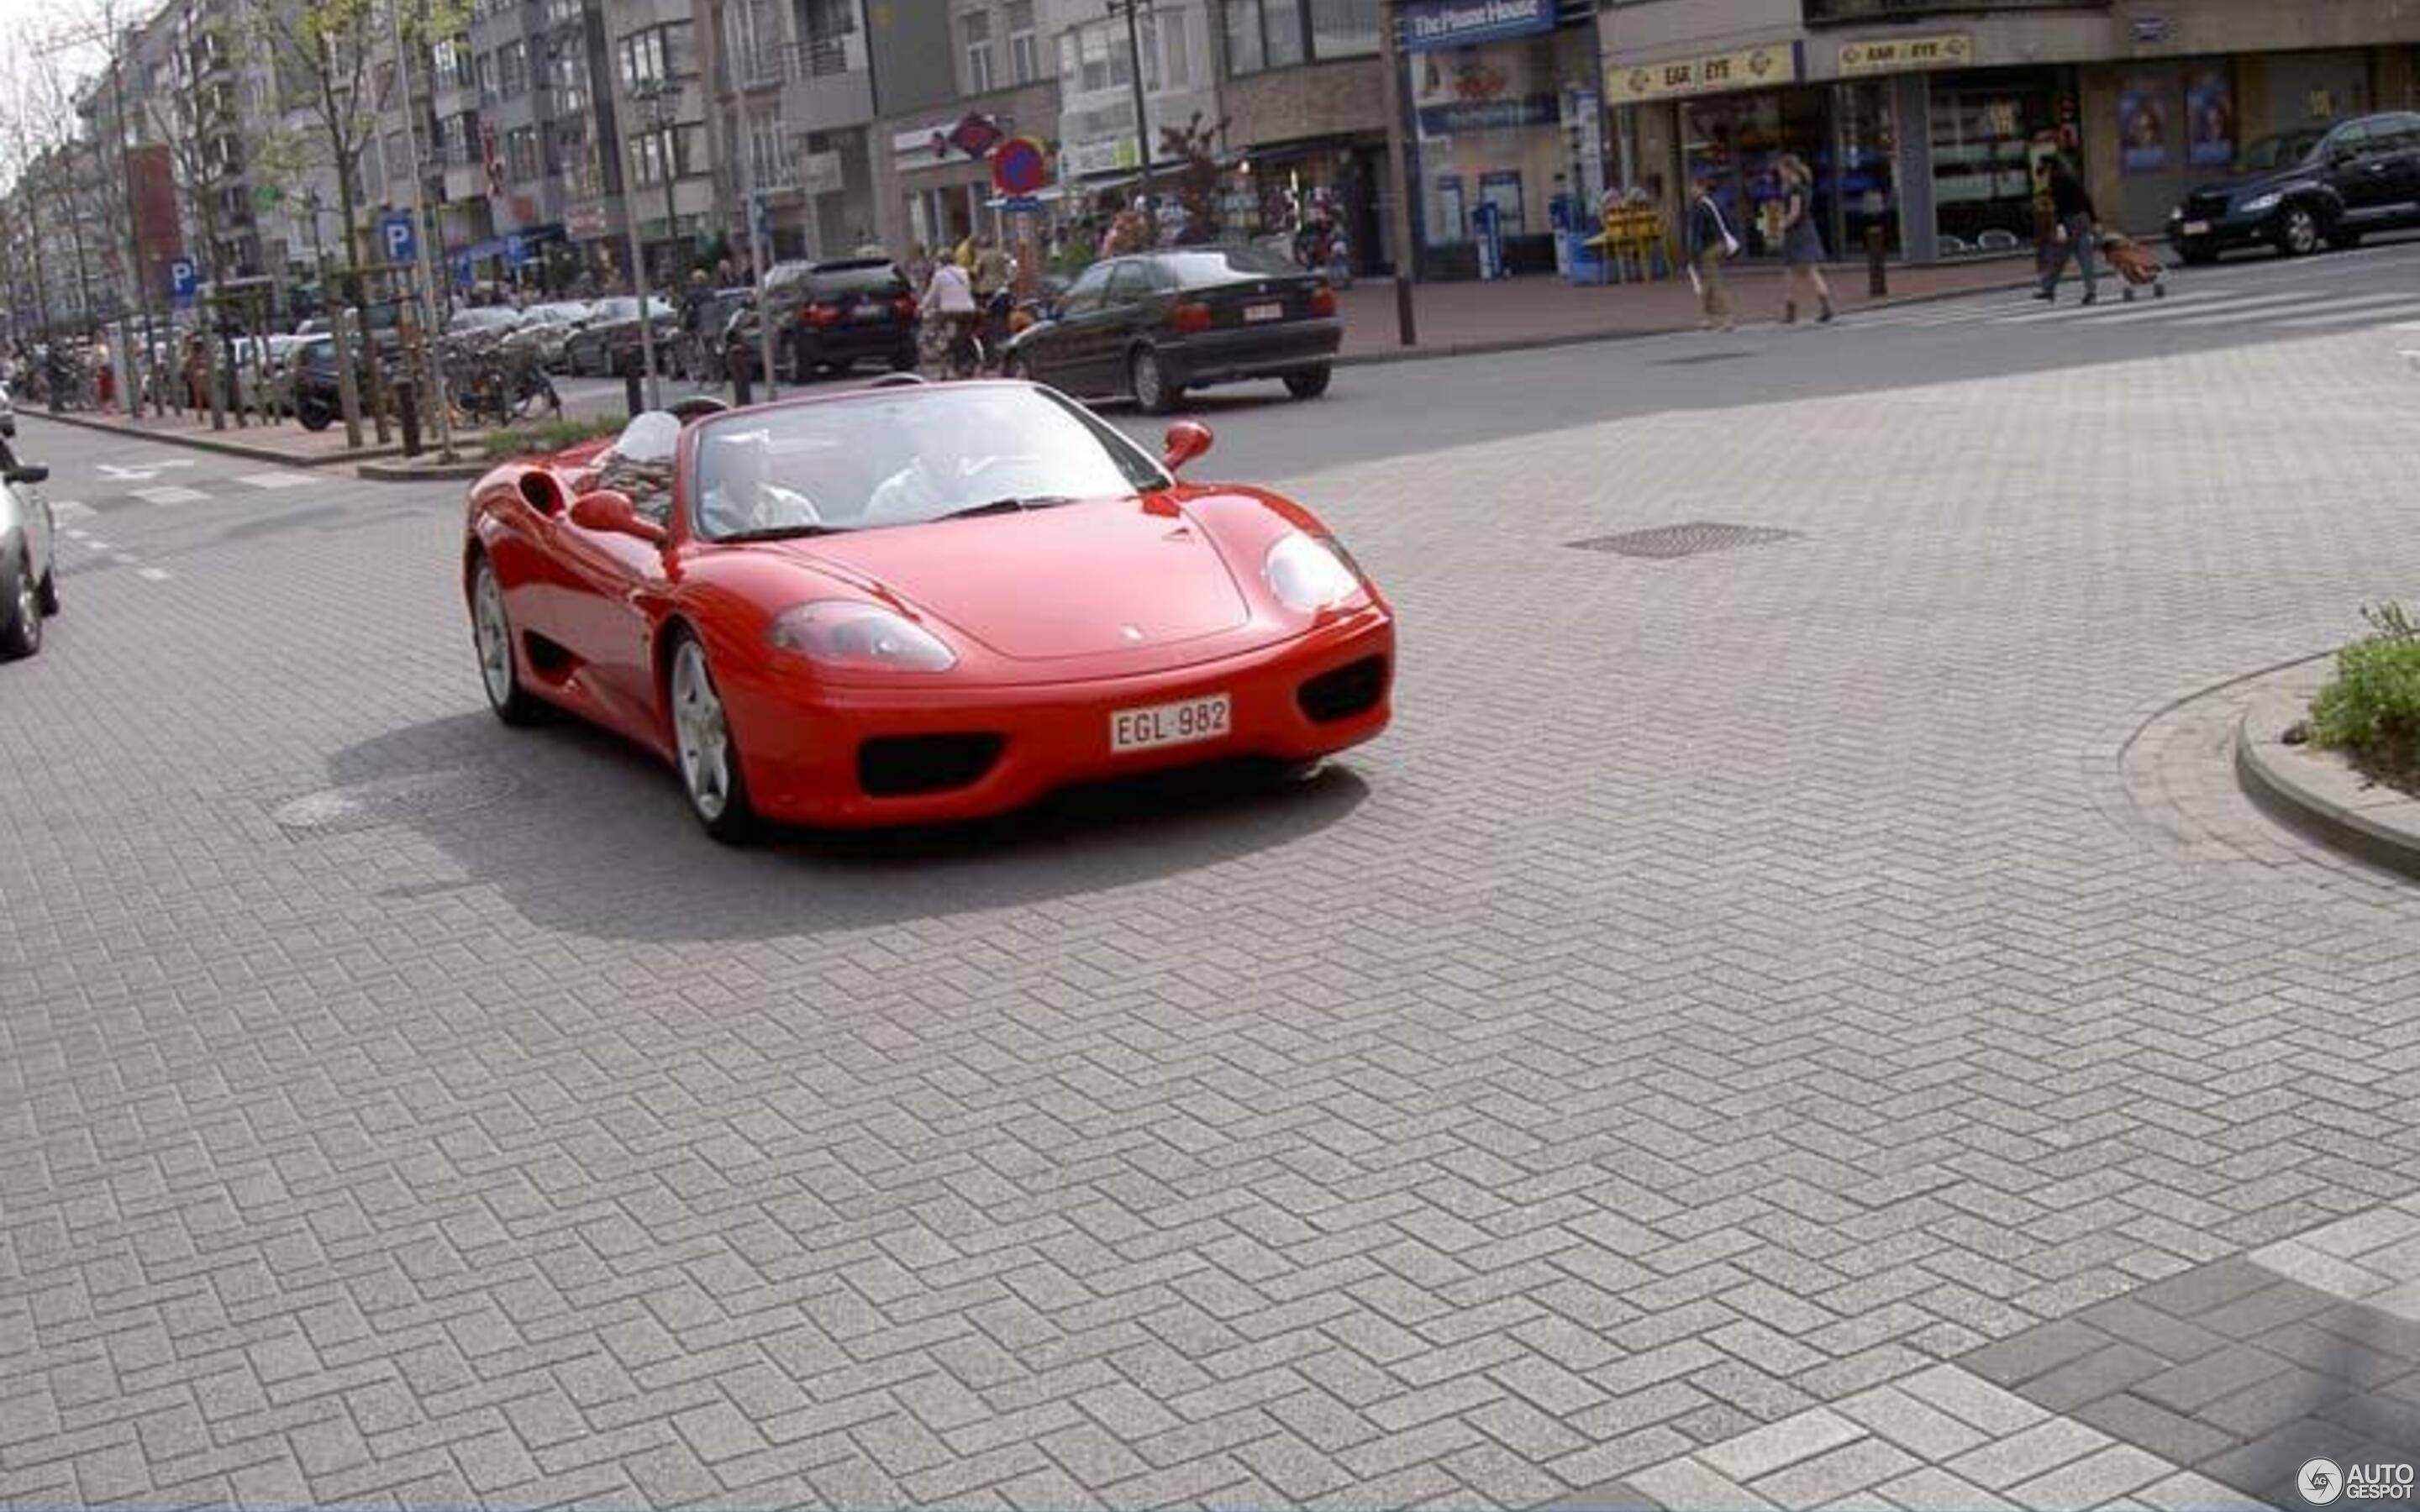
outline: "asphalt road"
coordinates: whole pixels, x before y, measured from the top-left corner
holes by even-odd
[[[2081,311],[1977,298],[1840,324],[1350,370],[1323,401],[1212,395],[1218,447],[1196,471],[1278,485],[1324,512],[1404,615],[1398,726],[1297,794],[1177,785],[1077,798],[1013,822],[919,837],[718,848],[695,833],[667,771],[575,727],[507,732],[484,711],[457,581],[459,489],[302,475],[23,421],[70,534],[47,648],[0,682],[0,1498],[12,1504],[996,1506],[2019,1505],[2213,1508],[2280,1494],[2307,1458],[2410,1455],[2420,1407],[2420,895],[2273,826],[2235,795],[2224,744],[2236,679],[2338,644],[2366,600],[2420,597],[2412,494],[2420,288],[2413,248],[2180,274],[2167,301]],[[1672,561],[1574,546],[1691,522],[1779,532]]]

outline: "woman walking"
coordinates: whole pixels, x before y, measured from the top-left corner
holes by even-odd
[[[1701,301],[1703,315],[1699,329],[1730,331],[1736,329],[1723,284],[1723,263],[1737,252],[1739,243],[1727,224],[1714,197],[1714,173],[1710,169],[1696,179],[1694,196],[1685,223],[1684,247],[1691,284]]]
[[[1796,322],[1801,285],[1810,282],[1820,304],[1819,322],[1829,323],[1835,316],[1830,289],[1822,269],[1826,253],[1813,216],[1812,175],[1804,162],[1792,153],[1780,158],[1782,251],[1788,279],[1783,323]]]

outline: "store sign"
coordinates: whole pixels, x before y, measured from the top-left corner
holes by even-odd
[[[1556,0],[1406,0],[1400,9],[1402,46],[1406,52],[1465,46],[1554,30],[1556,23]]]
[[[1973,63],[1975,54],[1972,38],[1966,34],[1944,34],[1929,36],[1851,41],[1841,44],[1838,54],[1839,73],[1845,77],[1967,67]]]
[[[1560,97],[1552,93],[1539,93],[1516,98],[1462,101],[1421,107],[1417,112],[1419,134],[1424,140],[1472,132],[1513,129],[1559,121]]]
[[[599,205],[582,205],[570,208],[566,214],[564,224],[567,237],[583,239],[605,236],[610,229],[610,220],[607,210]]]
[[[1611,105],[1685,96],[1774,86],[1796,81],[1801,72],[1797,44],[1781,44],[1697,57],[1637,65],[1615,64],[1607,69],[1606,97]]]

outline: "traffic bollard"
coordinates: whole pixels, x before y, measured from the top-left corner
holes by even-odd
[[[625,371],[626,409],[628,414],[634,418],[644,411],[642,377],[637,370]]]
[[[1868,262],[1869,295],[1877,299],[1887,294],[1886,270],[1885,256],[1885,233],[1883,227],[1877,224],[1868,226],[1865,232],[1865,239]]]
[[[1395,286],[1400,345],[1407,347],[1417,345],[1417,339],[1412,282],[1408,276],[1398,272],[1395,278]]]

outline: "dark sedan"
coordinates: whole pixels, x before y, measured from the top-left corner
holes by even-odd
[[[618,377],[642,370],[637,299],[614,296],[594,302],[589,319],[566,341],[563,350],[563,367],[571,374]],[[649,300],[659,371],[668,371],[677,351],[678,316],[673,306],[659,297]]]
[[[1114,258],[1087,268],[1044,319],[1008,343],[1002,369],[1084,397],[1131,397],[1146,410],[1162,413],[1177,406],[1187,389],[1256,379],[1281,379],[1295,397],[1311,398],[1326,392],[1342,336],[1335,296],[1324,279],[1254,248],[1191,248]]]
[[[2308,255],[2323,242],[2340,249],[2353,247],[2370,231],[2420,224],[2420,113],[2387,113],[2344,121],[2322,131],[2307,130],[2257,140],[2245,148],[2241,164],[2245,176],[2227,182],[2196,186],[2169,216],[2169,240],[2187,263],[2208,263],[2231,247],[2271,245],[2286,255]]]

